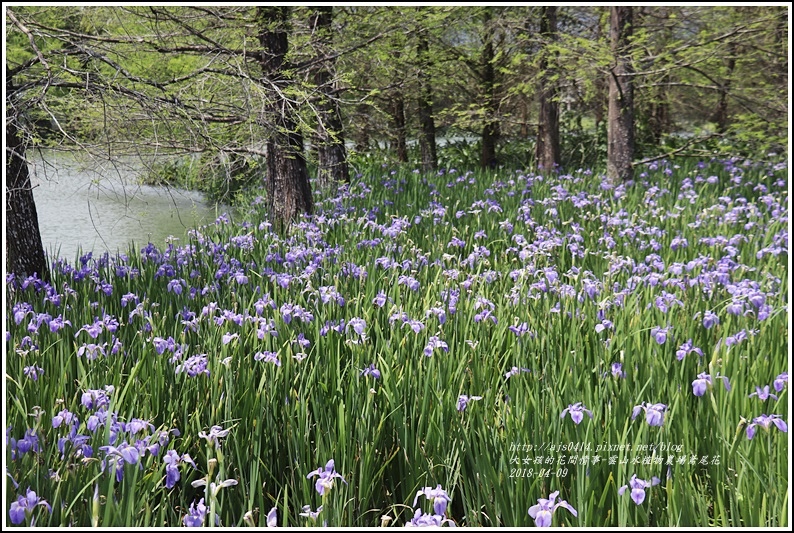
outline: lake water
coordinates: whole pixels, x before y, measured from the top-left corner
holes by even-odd
[[[42,239],[45,251],[50,257],[59,256],[73,262],[80,252],[126,252],[133,242],[139,248],[150,242],[162,248],[170,235],[184,242],[188,229],[213,222],[221,213],[231,211],[228,206],[216,206],[207,202],[201,193],[157,186],[140,185],[137,180],[142,167],[142,162],[106,161],[92,161],[66,153],[44,151],[31,156],[31,177]]]

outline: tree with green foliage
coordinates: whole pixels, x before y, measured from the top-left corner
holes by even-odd
[[[430,45],[424,28],[419,28],[417,42],[418,76],[419,83],[418,102],[420,129],[419,143],[421,154],[421,168],[423,172],[431,172],[437,168],[436,135],[435,121],[433,111],[433,95],[432,82],[429,71],[430,65]]]
[[[317,56],[316,64],[312,69],[319,101],[316,106],[318,118],[314,137],[316,141],[318,154],[318,184],[322,187],[339,183],[346,183],[350,181],[339,100],[336,93],[335,60],[333,45],[333,8],[329,6],[319,6],[311,9],[309,28],[312,33]]]
[[[44,56],[49,52],[11,8],[6,7],[6,26],[16,45],[27,47],[28,53],[17,53],[7,59],[5,67],[6,115],[6,173],[5,196],[6,218],[5,236],[6,266],[9,273],[20,278],[35,276],[42,280],[49,280],[49,270],[44,253],[30,175],[28,155],[32,149],[35,132],[33,111],[38,107],[48,112],[46,96],[55,80],[54,64]]]
[[[265,7],[259,6],[256,13],[256,23],[261,50],[260,63],[263,75],[274,95],[267,103],[264,113],[268,121],[275,125],[275,129],[266,139],[266,156],[267,166],[265,178],[268,210],[271,221],[278,229],[283,230],[300,214],[313,212],[313,202],[303,149],[303,137],[297,123],[297,109],[293,108],[287,95],[292,84],[287,72],[290,66],[287,60],[290,7]]]
[[[610,69],[608,111],[608,136],[607,175],[612,181],[625,181],[633,177],[634,137],[634,82],[632,78],[632,68],[630,54],[633,19],[633,8],[629,6],[615,6],[610,8],[610,29],[611,51],[615,61]]]
[[[539,114],[537,139],[536,144],[536,157],[538,168],[545,169],[554,169],[560,165],[559,110],[559,92],[556,85],[555,66],[552,61],[551,43],[547,42],[542,52],[540,80],[538,84]],[[540,21],[540,35],[545,41],[553,41],[555,37],[557,24],[557,7],[552,6],[541,8]]]
[[[18,126],[25,109],[34,104],[28,99],[35,90],[29,84],[27,89],[15,86],[13,78],[34,64],[30,63],[11,70],[6,64],[6,177],[5,194],[6,220],[5,234],[6,266],[8,272],[20,278],[35,276],[43,280],[49,280],[49,270],[44,253],[28,165],[27,154],[31,145],[30,136]],[[46,81],[41,79],[39,90],[45,90]],[[15,18],[11,12],[9,17],[16,22]]]
[[[495,64],[496,57],[494,38],[495,29],[493,25],[493,7],[485,7],[482,11],[482,38],[483,42],[482,49],[480,72],[482,86],[481,90],[483,99],[484,111],[484,122],[482,132],[482,153],[480,163],[481,169],[497,166],[496,145],[500,136],[499,121],[497,115],[499,104],[497,94],[497,84]]]

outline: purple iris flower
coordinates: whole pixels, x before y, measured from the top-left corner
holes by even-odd
[[[725,345],[729,347],[740,343],[747,339],[748,333],[753,335],[757,334],[757,330],[752,330],[748,331],[743,329],[733,335],[729,336],[724,339]]]
[[[685,248],[689,245],[687,239],[679,236],[675,236],[671,242],[671,250],[675,250],[679,248]]]
[[[699,397],[704,395],[707,388],[713,386],[712,377],[706,373],[699,373],[697,379],[692,382],[693,392],[694,395]],[[718,375],[714,377],[723,380],[726,390],[730,391],[730,384],[727,377]]]
[[[131,445],[124,441],[118,447],[112,446],[103,446],[98,449],[105,451],[108,456],[113,456],[121,459],[129,464],[137,464],[140,456],[138,449],[135,446]]]
[[[660,403],[654,404],[643,402],[642,404],[634,407],[632,415],[632,420],[634,420],[639,414],[641,410],[644,410],[646,414],[646,420],[650,426],[662,426],[664,421],[664,412],[668,406]]]
[[[374,362],[366,368],[360,371],[360,376],[371,376],[375,379],[380,379],[381,375],[380,371],[375,367]]]
[[[521,336],[529,332],[528,323],[524,322],[516,326],[509,326],[508,329],[512,332],[518,336]]]
[[[755,292],[750,295],[748,299],[749,303],[755,307],[755,308],[759,308],[765,304],[766,298],[765,294],[761,292]]]
[[[413,504],[415,507],[419,496],[424,495],[429,500],[433,500],[434,511],[436,515],[445,515],[447,504],[452,500],[443,488],[439,483],[435,489],[428,486],[418,491],[417,492]]]
[[[86,427],[92,432],[95,432],[99,426],[104,426],[106,422],[108,415],[107,411],[101,410],[90,416],[89,417],[86,423]],[[117,415],[113,412],[112,415],[114,417]]]
[[[222,337],[222,344],[226,345],[230,343],[233,339],[239,338],[239,334],[237,333],[230,333],[226,332]]]
[[[180,478],[180,474],[177,466],[181,459],[178,453],[173,450],[168,450],[162,461],[165,463],[166,475],[166,488],[170,489],[174,487]]]
[[[418,291],[420,287],[420,283],[414,278],[410,276],[402,275],[404,276],[399,276],[398,280],[398,284],[403,284],[409,287],[413,291]]]
[[[710,329],[714,326],[719,324],[719,319],[717,315],[708,309],[704,314],[703,319],[703,325],[706,329]]]
[[[601,333],[602,331],[614,329],[614,326],[612,322],[608,320],[604,319],[602,322],[596,325],[595,328],[596,333]]]
[[[452,520],[437,514],[426,514],[420,509],[416,509],[414,516],[410,522],[406,523],[405,527],[440,527],[445,523],[449,523],[454,527],[454,523]]]
[[[587,413],[592,420],[593,416],[593,413],[582,405],[582,402],[578,402],[574,404],[569,404],[569,406],[563,410],[560,417],[564,418],[566,413],[570,412],[570,416],[577,426],[583,419],[584,413]]]
[[[112,463],[115,466],[116,472],[115,471],[117,481],[121,482],[123,478],[123,467],[125,462],[129,464],[137,464],[140,458],[140,451],[133,445],[131,445],[124,441],[117,447],[111,445],[99,447],[99,449],[105,452]]]
[[[365,332],[366,328],[366,324],[365,320],[357,317],[352,317],[347,324],[348,329],[352,327],[353,331],[358,335],[363,336]]]
[[[208,362],[206,354],[198,354],[190,357],[182,364],[178,365],[175,369],[175,375],[181,372],[185,372],[190,377],[194,377],[202,373],[209,375],[210,371],[207,367]]]
[[[310,346],[311,345],[311,341],[305,338],[305,337],[303,333],[299,333],[296,339],[292,341],[293,344],[297,344],[302,348],[306,348]]]
[[[671,327],[661,328],[657,326],[651,328],[651,334],[654,339],[659,345],[663,345],[667,341],[667,336]]]
[[[209,435],[202,431],[198,433],[198,437],[207,439],[209,444],[214,444],[217,448],[220,443],[219,439],[227,436],[230,431],[230,429],[223,430],[221,426],[214,425],[210,429]]]
[[[112,341],[111,354],[114,355],[118,354],[123,348],[123,344],[121,342],[118,338],[112,337],[111,339]]]
[[[626,374],[622,367],[622,363],[617,362],[613,362],[611,366],[611,373],[613,377],[618,378],[625,378]]]
[[[583,285],[584,291],[589,298],[594,299],[599,294],[600,290],[598,284],[588,279],[583,279]]]
[[[181,456],[174,450],[168,450],[162,461],[166,464],[166,487],[170,489],[174,487],[176,483],[180,478],[180,473],[178,469],[178,463],[185,462],[197,469],[195,463],[188,453]]]
[[[254,359],[257,361],[261,361],[273,363],[277,366],[281,366],[281,363],[278,357],[277,353],[269,351],[265,351],[263,352],[259,352],[254,355]]]
[[[382,291],[380,291],[373,300],[373,304],[377,307],[379,307],[379,308],[384,306],[387,300],[386,294]]]
[[[93,450],[91,446],[87,444],[89,440],[89,436],[78,434],[77,429],[78,425],[72,425],[70,432],[68,436],[59,438],[56,446],[61,453],[61,459],[65,459],[66,449],[66,444],[71,442],[73,449],[76,458],[84,457],[89,458],[93,456]]]
[[[760,426],[764,429],[768,431],[771,425],[773,424],[782,432],[787,432],[787,426],[784,420],[781,419],[780,415],[774,414],[770,415],[763,414],[754,418],[752,422],[747,428],[746,432],[748,440],[754,437],[756,430],[756,426]]]
[[[185,281],[181,279],[174,279],[169,281],[167,285],[167,292],[173,292],[178,295],[182,293],[183,289],[183,284],[186,285]]]
[[[164,339],[160,337],[154,337],[152,340],[152,344],[153,344],[158,355],[162,355],[166,350],[173,352],[176,347],[173,337],[169,337],[168,339]]]
[[[461,248],[465,246],[465,241],[464,241],[459,238],[455,236],[453,236],[449,243],[448,242],[447,247],[457,247]]]
[[[432,307],[425,312],[427,317],[434,315],[438,318],[439,322],[442,326],[446,321],[446,313],[444,309],[440,307]]]
[[[415,333],[419,333],[425,327],[423,323],[421,321],[414,319],[409,319],[404,322],[403,327],[406,323],[414,332]]]
[[[90,344],[85,344],[78,349],[77,353],[77,357],[81,357],[85,354],[86,359],[90,361],[95,360],[100,354],[104,356],[106,355],[104,348],[107,344],[100,345],[89,343]]]
[[[316,511],[312,511],[310,505],[306,505],[302,507],[302,511],[300,514],[300,516],[308,517],[315,521],[322,510],[324,506],[320,505]]]
[[[102,326],[103,326],[102,322],[95,319],[95,322],[89,325],[87,324],[82,327],[75,335],[75,339],[81,331],[86,331],[92,339],[96,339],[102,331]]]
[[[208,511],[203,498],[201,498],[197,505],[195,502],[191,504],[188,513],[183,519],[184,525],[187,527],[203,527],[204,519]]]
[[[497,318],[490,309],[485,309],[474,316],[474,323],[478,323],[487,319],[489,319],[495,324],[499,323]]]
[[[146,430],[147,428],[151,431],[154,431],[154,426],[149,422],[136,418],[132,418],[126,425],[126,430],[130,435],[134,435],[139,432]]]
[[[317,491],[321,496],[333,487],[333,479],[339,477],[346,485],[347,483],[341,475],[335,471],[335,464],[333,459],[330,459],[324,467],[321,467],[314,471],[310,472],[307,476],[308,479],[314,476],[319,476],[315,483],[315,487]]]
[[[237,271],[230,276],[230,280],[233,279],[237,284],[242,285],[248,284],[249,280],[247,276],[242,272],[241,271]]]
[[[276,303],[270,298],[269,293],[265,293],[263,297],[258,300],[254,303],[255,312],[257,316],[262,315],[266,306],[270,306],[273,310],[277,308]]]
[[[470,401],[475,401],[483,399],[481,396],[472,396],[470,397],[466,395],[460,395],[458,399],[457,406],[457,410],[460,412],[464,411]]]
[[[79,421],[75,415],[69,411],[64,409],[59,412],[52,419],[52,427],[56,428],[62,425],[62,424],[71,425],[74,423],[79,424]]]
[[[534,519],[536,526],[541,527],[550,527],[552,522],[552,514],[558,507],[562,507],[570,511],[576,517],[578,512],[564,500],[555,504],[555,500],[559,494],[559,491],[554,491],[549,495],[549,499],[538,498],[538,504],[531,506],[528,511],[529,516]]]
[[[22,303],[15,304],[12,310],[15,322],[18,326],[22,321],[28,314],[33,313],[33,308],[29,303],[25,302],[20,302]]]
[[[531,370],[527,368],[521,368],[513,366],[505,375],[506,380],[513,376],[518,374],[521,372],[531,372]]]
[[[118,320],[111,315],[104,315],[102,323],[107,331],[114,333],[118,330],[119,324]]]
[[[126,307],[126,306],[129,302],[133,301],[137,304],[139,300],[138,296],[133,293],[127,293],[121,297],[121,307]]]
[[[51,508],[49,504],[28,487],[25,496],[18,496],[16,501],[11,503],[9,514],[12,523],[16,525],[22,524],[25,520],[27,515],[33,512],[34,508],[39,505],[44,507],[51,513]],[[33,519],[30,525],[34,526]]]
[[[39,375],[44,373],[44,369],[35,365],[34,365],[24,367],[23,372],[24,374],[34,381],[38,380]]]
[[[773,383],[774,388],[777,392],[781,392],[788,381],[788,376],[787,372],[783,372],[776,377]]]
[[[294,306],[290,304],[286,303],[281,306],[280,310],[284,323],[289,324],[292,320],[293,316]]]
[[[430,337],[426,346],[423,351],[424,355],[428,357],[431,357],[435,349],[439,348],[447,352],[449,351],[448,346],[446,342],[442,341],[436,336]]]
[[[775,398],[773,399],[778,400],[778,398],[775,394],[771,394],[768,385],[765,385],[763,388],[756,386],[756,392],[751,393],[748,397],[756,396],[762,401],[766,401],[770,397]]]
[[[702,349],[692,346],[692,339],[688,339],[685,343],[682,344],[676,352],[676,356],[679,361],[683,360],[688,353],[696,353],[701,357],[703,356]]]
[[[327,304],[332,301],[335,301],[339,306],[344,306],[345,300],[337,290],[334,286],[320,286],[318,290],[320,298],[323,304]]]
[[[742,301],[734,299],[731,303],[726,306],[726,312],[735,316],[738,316],[742,314],[744,310],[744,305]]]
[[[320,335],[324,337],[331,331],[338,333],[342,333],[345,331],[346,323],[344,319],[339,320],[341,321],[326,321],[324,325],[320,330]]]
[[[276,327],[275,320],[271,319],[260,319],[257,333],[257,337],[261,340],[265,338],[265,334],[269,334],[275,337],[279,336]],[[321,332],[322,335],[322,329]]]
[[[110,402],[110,399],[108,395],[113,393],[114,389],[113,385],[107,385],[104,390],[92,390],[90,389],[81,395],[81,404],[88,409],[97,410],[108,406]]]
[[[637,478],[635,473],[631,478],[628,485],[621,486],[618,490],[618,493],[621,497],[625,492],[627,488],[631,487],[631,497],[636,505],[641,505],[646,497],[645,489],[658,484],[662,481],[659,478],[654,476],[650,482]]]
[[[61,314],[48,323],[51,332],[54,333],[58,331],[67,325],[72,326],[71,322],[68,320],[64,320]]]
[[[277,508],[273,507],[268,513],[266,517],[266,521],[267,527],[273,528],[277,527]]]
[[[28,428],[25,433],[24,438],[16,442],[16,449],[21,456],[28,452],[39,453],[40,451],[39,439],[35,432],[36,430]]]

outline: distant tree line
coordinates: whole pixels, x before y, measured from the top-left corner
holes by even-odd
[[[478,139],[482,169],[502,165],[500,152],[512,142],[530,142],[527,164],[542,172],[577,163],[565,147],[605,147],[604,159],[594,158],[614,181],[631,179],[636,164],[663,157],[712,154],[716,150],[763,154],[786,150],[788,125],[788,6],[629,6],[307,7],[261,6],[12,6],[6,8],[6,190],[8,271],[18,275],[48,276],[39,234],[26,156],[33,147],[54,145],[114,156],[137,153],[198,154],[261,160],[270,221],[283,232],[298,215],[313,212],[310,166],[316,167],[315,187],[334,187],[349,180],[349,150],[361,153],[386,144],[393,162],[408,162],[410,140],[418,142],[420,168],[428,173],[438,167],[438,136],[466,135]]]

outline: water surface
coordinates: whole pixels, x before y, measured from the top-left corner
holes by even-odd
[[[231,210],[228,206],[216,206],[206,201],[201,193],[160,186],[141,185],[137,181],[144,166],[140,160],[115,161],[95,160],[62,152],[42,151],[31,156],[31,177],[42,239],[45,251],[50,257],[59,256],[73,262],[80,252],[127,252],[131,244],[141,247],[150,242],[162,248],[170,235],[183,242],[189,229],[212,222],[222,213]]]

